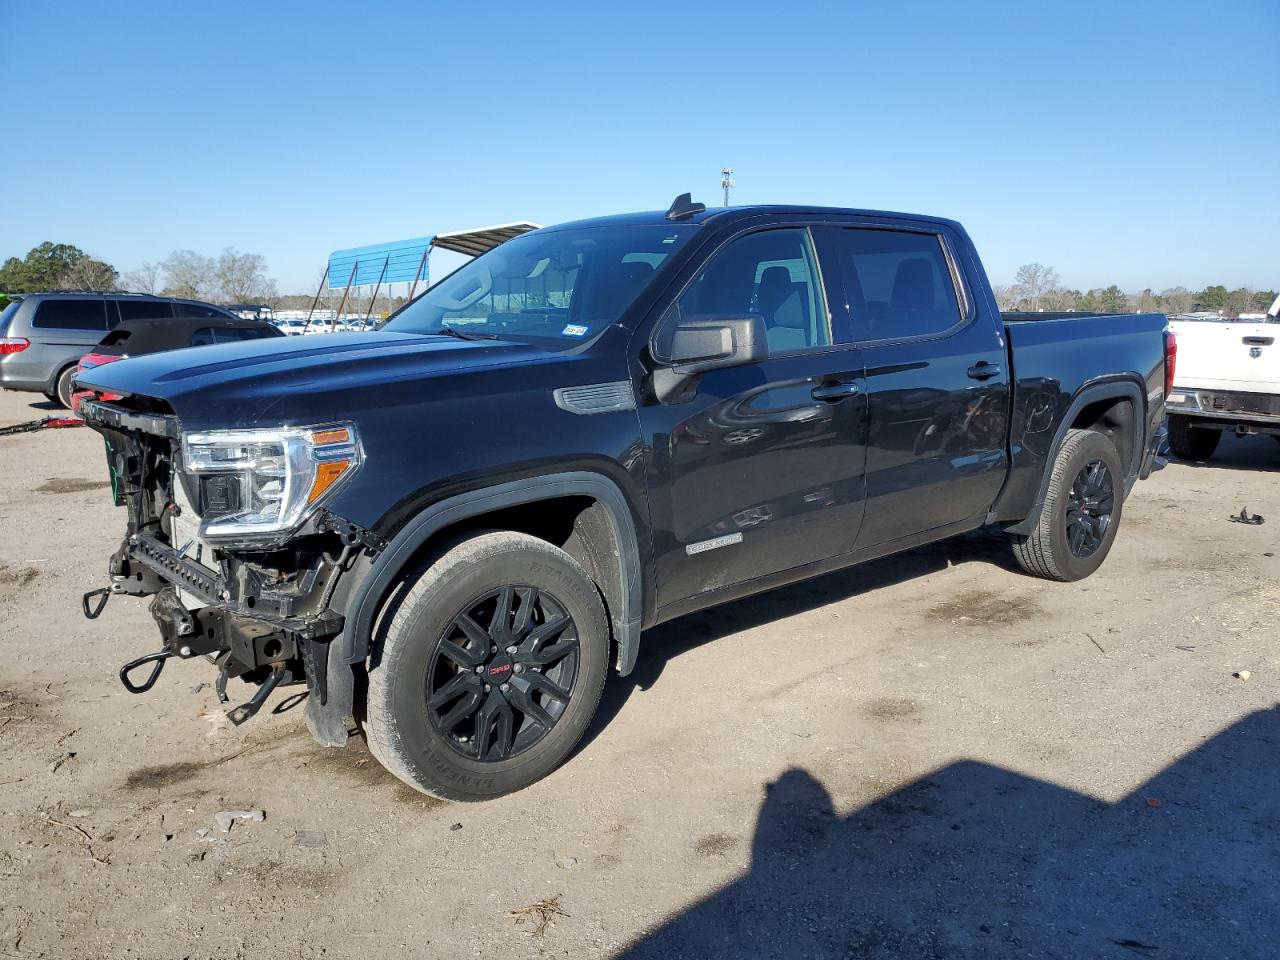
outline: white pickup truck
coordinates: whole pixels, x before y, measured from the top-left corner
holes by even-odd
[[[1173,387],[1167,402],[1169,445],[1174,455],[1183,460],[1206,461],[1215,451],[1223,430],[1231,430],[1239,434],[1268,433],[1280,443],[1280,297],[1276,298],[1262,321],[1202,320],[1170,320],[1170,326],[1176,337],[1177,355]]]

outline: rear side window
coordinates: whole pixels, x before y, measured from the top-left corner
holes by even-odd
[[[859,329],[867,339],[877,340],[936,335],[954,327],[962,318],[955,287],[940,236],[936,234],[876,229],[845,228],[839,231],[839,253],[850,302]]]
[[[211,305],[191,303],[178,303],[174,305],[177,317],[204,318],[230,318],[230,314]]]
[[[107,331],[105,301],[100,299],[46,299],[39,303],[32,323],[33,327],[47,329],[97,331]]]
[[[121,320],[126,321],[137,319],[148,319],[171,318],[173,314],[172,305],[166,301],[131,300],[122,299],[116,301],[119,309]]]
[[[206,327],[197,330],[193,335],[191,341],[191,346],[197,346],[264,338],[278,335],[278,331],[268,328],[243,327]]]

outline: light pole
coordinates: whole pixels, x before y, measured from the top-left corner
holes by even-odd
[[[724,192],[724,206],[729,206],[729,192],[731,188],[736,186],[736,180],[733,179],[733,169],[729,167],[723,167],[721,172],[722,176],[721,185]]]

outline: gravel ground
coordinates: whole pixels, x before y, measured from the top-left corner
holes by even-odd
[[[579,752],[562,770],[522,793],[480,806],[426,800],[380,770],[360,741],[326,751],[307,737],[293,688],[270,701],[277,712],[234,729],[217,705],[207,664],[174,662],[149,696],[130,696],[114,678],[119,664],[158,645],[143,601],[114,599],[96,623],[80,616],[79,594],[100,584],[125,519],[109,502],[100,438],[83,428],[0,437],[0,857],[0,957],[104,958],[531,957],[1275,957],[1280,898],[1280,625],[1280,448],[1268,438],[1226,439],[1210,466],[1172,463],[1135,490],[1114,550],[1099,575],[1077,585],[1048,584],[1015,571],[998,537],[974,534],[670,623],[646,634],[637,673],[610,681],[600,715]],[[48,414],[30,395],[1,393],[0,425]],[[214,814],[239,808],[266,812],[223,833]],[[1228,522],[1244,505],[1271,521],[1259,527]]]

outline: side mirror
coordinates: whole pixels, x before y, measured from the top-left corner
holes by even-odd
[[[768,359],[767,334],[763,317],[758,314],[705,314],[691,317],[679,322],[672,331],[667,362],[673,372],[681,376],[691,376],[713,369],[742,365]]]
[[[759,314],[726,314],[696,315],[682,320],[671,330],[665,357],[658,361],[663,364],[654,371],[652,383],[654,395],[662,403],[678,402],[692,396],[697,375],[710,370],[743,365],[764,360],[768,358],[767,333],[763,317]]]

